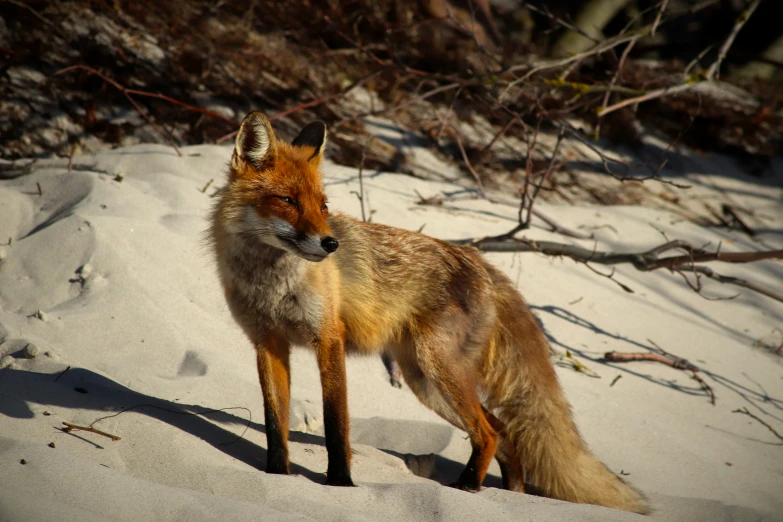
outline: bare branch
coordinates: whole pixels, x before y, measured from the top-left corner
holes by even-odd
[[[715,394],[711,387],[703,380],[699,374],[699,368],[686,360],[669,354],[658,348],[663,353],[625,353],[612,351],[604,353],[604,359],[611,362],[651,361],[664,364],[673,368],[690,372],[693,379],[697,381],[710,399],[711,404],[714,406],[716,402]]]
[[[630,264],[640,271],[650,271],[665,268],[681,275],[688,271],[705,276],[724,284],[733,284],[755,291],[783,303],[783,295],[754,283],[734,277],[717,274],[708,267],[699,266],[695,264],[717,261],[731,263],[745,263],[771,259],[783,259],[783,250],[748,252],[709,252],[680,240],[670,241],[644,252],[619,253],[590,250],[576,245],[534,240],[524,238],[516,239],[507,233],[492,237],[452,241],[458,244],[468,244],[486,252],[536,252],[555,257],[564,256],[583,263],[594,263],[607,265]],[[686,251],[686,254],[660,257],[663,253],[674,250]],[[686,277],[686,281],[694,291],[701,292],[700,282],[692,283]]]
[[[699,266],[695,265],[691,267],[678,266],[671,268],[676,271],[683,270],[691,270],[724,284],[731,284],[752,290],[767,296],[778,301],[783,302],[783,294],[761,286],[755,283],[742,279],[730,276],[726,276],[716,273],[709,267]]]
[[[731,32],[719,50],[717,59],[713,63],[707,71],[704,79],[711,80],[718,76],[720,66],[726,55],[733,44],[736,37],[747,21],[760,4],[761,0],[751,0],[747,7],[743,10],[739,17],[736,19]]]
[[[609,265],[629,263],[641,271],[650,271],[661,268],[680,269],[682,264],[701,263],[715,261],[734,263],[744,263],[769,259],[783,259],[783,250],[748,252],[707,252],[681,240],[674,240],[644,252],[627,253],[607,252],[590,250],[574,245],[545,241],[530,240],[525,238],[503,241],[498,241],[497,236],[491,238],[459,240],[453,242],[460,244],[470,244],[485,251],[502,252],[538,252],[548,255],[569,257],[575,260]],[[676,249],[680,249],[690,252],[686,255],[676,255],[659,259],[659,254]]]
[[[548,179],[553,170],[556,158],[565,134],[565,128],[561,126],[558,136],[551,158],[546,170],[539,183],[534,188],[533,193],[530,197],[526,216],[525,220],[520,222],[521,229],[525,229],[529,228],[530,221],[533,213],[535,201],[541,189]],[[528,158],[530,157],[530,153],[528,153]]]
[[[598,44],[585,52],[579,53],[564,59],[547,62],[532,68],[521,77],[509,83],[502,93],[496,98],[500,103],[506,95],[508,91],[516,85],[526,80],[536,73],[545,70],[558,68],[581,60],[587,57],[604,53],[622,44],[631,41],[639,36],[635,34],[633,35],[621,35],[606,40]],[[507,69],[504,73],[512,73],[527,68],[529,65],[516,65]]]
[[[608,103],[612,93],[612,90],[620,77],[625,62],[630,52],[639,38],[631,40],[624,50],[618,63],[617,69],[610,82],[603,99],[600,111],[605,109]],[[596,139],[600,134],[600,118],[598,123],[596,126],[595,133]],[[663,7],[665,7],[665,5],[668,0],[664,0]],[[653,33],[655,29],[655,24],[651,31]],[[657,18],[655,22],[659,22]],[[659,12],[660,17],[661,12]]]
[[[545,16],[554,22],[572,31],[576,32],[595,43],[600,43],[600,40],[594,36],[589,34],[582,29],[554,15],[547,9],[541,9],[528,2],[524,2],[525,6],[532,11],[536,12]]]
[[[107,437],[114,441],[118,441],[121,440],[121,437],[114,435],[108,433],[97,429],[91,426],[82,426],[73,424],[66,422],[61,422],[65,427],[61,428],[62,431],[68,433],[74,430],[81,431],[85,431],[93,433]]]
[[[654,90],[643,95],[627,99],[608,107],[604,107],[598,111],[599,118],[626,106],[635,104],[688,90],[701,81],[713,81],[717,75],[721,64],[737,35],[758,6],[761,0],[751,0],[749,5],[736,20],[731,32],[719,50],[718,56],[704,74],[702,78],[692,78],[683,83]]]
[[[371,141],[372,137],[368,137],[363,148],[358,173],[360,189],[359,192],[351,191],[351,193],[356,195],[360,203],[361,209],[362,221],[367,223],[367,219],[365,211],[365,195],[363,183],[363,167],[365,162],[367,149]]]
[[[669,0],[663,0],[650,30],[650,35],[655,37],[656,30],[661,21],[661,18],[666,9]]]
[[[640,103],[661,97],[667,95],[675,94],[681,92],[691,89],[699,80],[690,82],[669,86],[651,91],[643,95],[627,99],[605,108],[600,109],[597,114],[600,118],[623,107]]]
[[[684,359],[669,356],[656,353],[624,353],[612,351],[604,353],[604,359],[608,361],[615,362],[644,361],[652,361],[662,363],[677,369],[695,371],[699,371],[699,368]]]
[[[473,167],[468,157],[464,147],[461,139],[457,132],[451,132],[452,136],[454,137],[463,158],[464,163],[473,177],[477,185],[479,191],[482,195],[486,194],[482,183],[480,178],[478,174]]]
[[[734,413],[740,413],[749,416],[757,421],[769,429],[779,440],[783,441],[783,436],[781,435],[773,428],[766,422],[761,419],[757,416],[752,413],[745,407],[731,411]]]

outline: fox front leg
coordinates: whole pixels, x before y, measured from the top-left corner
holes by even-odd
[[[344,344],[344,327],[340,325],[328,330],[334,335],[326,335],[318,344],[316,352],[322,386],[324,417],[325,438],[328,455],[327,485],[338,486],[354,486],[350,472],[350,462],[351,452],[349,438],[349,422]]]
[[[289,364],[290,346],[288,342],[278,337],[268,337],[264,342],[257,345],[257,366],[264,400],[265,422],[268,449],[267,460],[267,472],[277,474],[289,474],[288,442],[290,401],[290,373]]]

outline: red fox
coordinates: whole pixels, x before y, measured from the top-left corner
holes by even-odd
[[[454,245],[422,234],[358,220],[328,209],[319,168],[327,139],[324,122],[310,122],[290,144],[277,139],[267,118],[257,111],[245,117],[237,134],[227,182],[211,216],[210,236],[227,302],[233,315],[256,349],[258,370],[264,401],[269,473],[289,474],[288,431],[290,388],[289,354],[292,344],[307,346],[315,351],[322,385],[328,485],[352,487],[345,354],[387,352],[397,361],[408,386],[424,404],[469,436],[473,453],[454,487],[475,492],[480,488],[493,456],[500,465],[504,487],[522,493],[526,484],[536,493],[573,502],[588,503],[648,514],[646,499],[591,455],[574,424],[570,408],[550,360],[548,344],[528,306],[509,279],[471,247]]]

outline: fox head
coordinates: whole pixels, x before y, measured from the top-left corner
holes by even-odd
[[[290,144],[276,138],[268,118],[259,112],[253,112],[245,117],[237,134],[231,164],[227,200],[231,202],[227,213],[230,229],[248,239],[258,241],[294,254],[309,261],[322,261],[336,251],[339,244],[327,222],[328,209],[319,168],[326,143],[326,125],[319,121],[308,124]]]

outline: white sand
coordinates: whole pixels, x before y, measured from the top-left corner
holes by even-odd
[[[70,174],[62,160],[37,162],[30,174],[0,182],[0,244],[14,240],[0,250],[0,357],[12,354],[16,362],[0,373],[0,520],[437,520],[641,520],[639,515],[502,491],[495,464],[481,492],[473,495],[441,486],[457,477],[471,450],[465,438],[420,404],[407,389],[392,389],[379,358],[350,359],[348,371],[356,488],[325,488],[326,452],[323,446],[319,379],[313,356],[300,349],[293,356],[291,462],[295,477],[270,476],[264,473],[263,409],[252,350],[227,311],[203,236],[215,186],[221,186],[231,148],[214,146],[186,147],[182,159],[168,147],[145,145],[77,158]],[[744,406],[783,433],[783,365],[755,342],[780,342],[783,304],[747,291],[731,301],[708,301],[698,296],[676,276],[618,267],[616,277],[636,291],[631,294],[574,262],[530,254],[490,254],[518,283],[560,353],[566,348],[602,378],[592,378],[560,364],[558,370],[583,435],[596,455],[650,497],[658,520],[783,520],[783,446],[762,424],[731,411]],[[730,160],[708,157],[682,162],[694,170],[690,182],[707,180],[728,190],[733,200],[766,216],[757,243],[741,233],[696,227],[665,212],[633,207],[540,207],[570,228],[612,226],[596,229],[598,249],[654,246],[663,240],[651,223],[671,237],[702,243],[724,241],[723,250],[782,248],[783,200],[781,188],[761,185],[738,173]],[[439,208],[416,206],[415,189],[425,196],[462,190],[458,185],[422,181],[399,175],[367,173],[365,184],[376,221],[451,239],[504,232],[514,224],[516,209],[483,201],[458,202]],[[714,407],[688,374],[656,363],[607,364],[596,361],[606,351],[647,351],[653,343],[700,366],[718,401]],[[331,207],[359,215],[357,171],[326,165]],[[714,269],[783,291],[783,264],[770,261],[751,265],[714,265]],[[85,432],[59,432],[62,421],[85,425],[134,405],[138,408],[98,422],[95,427],[121,437],[120,442]],[[718,202],[725,195],[701,183],[691,194]],[[731,296],[738,289],[707,282],[706,295]],[[434,462],[433,478],[421,478],[408,471],[405,462],[417,462],[425,475]],[[531,238],[571,241],[534,227]],[[30,342],[41,350],[32,360],[21,355]],[[232,408],[199,417],[177,413]],[[725,176],[698,176],[721,168]],[[216,181],[204,194],[200,190],[212,177]]]

